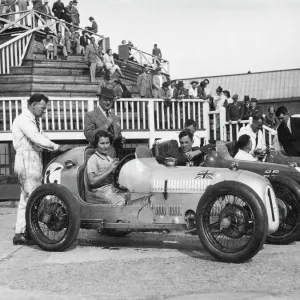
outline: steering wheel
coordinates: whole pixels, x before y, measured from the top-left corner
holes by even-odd
[[[114,172],[113,176],[113,180],[115,187],[122,191],[126,191],[127,189],[119,184],[119,175],[122,168],[125,164],[131,160],[135,159],[135,154],[130,154],[126,156],[119,162],[119,163]]]

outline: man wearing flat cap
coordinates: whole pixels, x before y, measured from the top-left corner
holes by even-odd
[[[250,99],[249,95],[245,95],[244,97],[243,112],[242,120],[249,120],[250,115],[251,117],[250,106]]]
[[[87,140],[91,143],[94,141],[95,136],[97,132],[103,130],[109,132],[113,137],[113,142],[108,155],[113,158],[117,156],[119,151],[122,147],[125,140],[121,134],[121,128],[120,117],[116,116],[112,108],[114,102],[115,96],[113,89],[102,87],[100,91],[97,95],[99,98],[99,106],[94,110],[85,114],[84,125],[84,134]]]
[[[226,111],[226,121],[230,123],[228,124],[232,124],[232,121],[237,121],[238,123],[242,120],[243,112],[243,105],[242,103],[238,101],[238,95],[236,94],[232,95],[233,103],[229,104]],[[236,132],[236,126],[239,126],[237,125],[232,125],[233,140],[236,140],[237,137]]]
[[[262,115],[262,111],[261,106],[260,108],[257,104],[258,100],[255,98],[251,98],[250,103],[250,116],[252,117],[256,116],[260,116]]]
[[[189,98],[188,94],[188,90],[184,88],[184,84],[183,81],[178,81],[178,84],[174,91],[173,96],[176,100],[188,99]]]
[[[208,87],[209,81],[208,79],[204,79],[204,80],[200,82],[200,84],[197,88],[197,92],[198,92],[197,94],[198,98],[204,100],[208,100],[211,96],[211,95],[210,91]]]
[[[198,81],[191,81],[191,88],[189,90],[189,98],[192,99],[198,99],[198,95],[197,86],[199,83]]]
[[[150,68],[149,65],[145,64],[144,67],[144,72],[138,76],[137,83],[137,88],[139,91],[141,98],[152,98],[152,76],[150,72]]]

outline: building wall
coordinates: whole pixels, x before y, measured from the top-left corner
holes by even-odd
[[[286,105],[292,114],[300,113],[300,69],[293,69],[289,70],[283,70],[245,74],[241,74],[217,76],[177,79],[184,81],[186,88],[189,88],[191,80],[196,80],[200,82],[206,78],[210,80],[209,88],[214,95],[216,89],[219,85],[225,90],[230,91],[231,95],[235,94],[239,94],[239,100],[243,101],[245,95],[259,99],[259,103],[263,108],[265,114],[270,105],[277,107],[281,105]]]

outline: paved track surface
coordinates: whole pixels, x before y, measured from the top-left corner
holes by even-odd
[[[118,300],[123,299],[137,299],[210,300],[260,299],[264,300],[285,299],[300,299],[300,242],[285,246],[266,245],[250,262],[238,265],[217,262],[204,251],[196,236],[149,234],[131,234],[127,237],[121,238],[110,238],[98,235],[95,231],[81,230],[77,241],[71,249],[62,253],[51,253],[42,251],[36,246],[29,247],[12,245],[16,215],[16,209],[6,208],[0,208],[0,300],[29,300],[102,299]]]

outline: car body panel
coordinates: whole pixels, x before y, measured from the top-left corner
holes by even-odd
[[[185,216],[188,211],[196,212],[198,203],[207,187],[226,180],[235,181],[245,184],[255,191],[264,203],[268,214],[269,233],[276,231],[279,225],[279,215],[274,193],[268,180],[257,174],[241,170],[236,171],[209,167],[168,167],[158,164],[155,158],[134,159],[128,162],[122,167],[119,177],[119,183],[131,192],[131,200],[124,206],[113,206],[106,204],[88,204],[82,196],[82,176],[85,165],[85,159],[86,147],[78,147],[52,160],[45,170],[44,183],[54,183],[55,180],[67,188],[80,203],[80,216],[83,228],[88,228],[91,223],[101,220],[111,223],[128,223],[140,225],[150,224],[174,224],[186,224]],[[64,167],[57,171],[57,176],[51,176],[49,170],[57,169],[60,165]],[[267,191],[272,194],[270,200]],[[271,218],[272,213],[275,219]]]
[[[294,165],[300,169],[300,157],[297,157],[287,156],[284,151],[280,151],[270,150],[270,152],[267,156],[265,162],[287,165]]]

